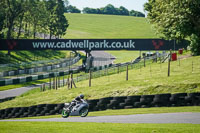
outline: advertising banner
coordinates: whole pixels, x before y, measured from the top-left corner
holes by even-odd
[[[0,42],[0,50],[44,50],[48,49],[57,50],[104,50],[168,50],[172,49],[173,50],[177,50],[180,48],[186,48],[188,44],[188,42],[184,40],[178,43],[177,43],[173,40],[169,41],[161,39],[15,39],[11,40],[1,39]]]

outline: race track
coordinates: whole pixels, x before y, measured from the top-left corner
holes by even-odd
[[[40,119],[34,119],[8,120],[1,120],[0,122],[5,121],[38,121],[43,122],[41,121],[56,122],[88,122],[107,123],[187,123],[196,124],[200,124],[200,113],[165,113],[161,114],[146,114],[128,115],[110,116],[91,116],[83,118],[81,117],[76,117],[62,118],[58,118]]]

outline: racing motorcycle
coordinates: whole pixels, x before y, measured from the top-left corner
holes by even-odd
[[[74,106],[70,107],[71,103],[65,103],[62,111],[62,117],[65,118],[69,117],[70,116],[77,116],[86,117],[88,114],[89,108],[89,104],[84,100],[82,100],[81,104],[80,102],[78,103]]]

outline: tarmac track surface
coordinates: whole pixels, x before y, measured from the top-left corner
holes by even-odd
[[[163,113],[161,114],[146,114],[128,115],[109,116],[98,116],[80,117],[59,118],[38,119],[27,119],[9,120],[1,120],[0,122],[5,121],[29,121],[48,122],[87,122],[106,123],[187,123],[196,124],[200,124],[200,113]]]
[[[20,95],[32,89],[39,87],[38,85],[34,85],[30,86],[24,87],[13,89],[2,91],[0,91],[0,99],[6,98],[9,97],[15,97]]]

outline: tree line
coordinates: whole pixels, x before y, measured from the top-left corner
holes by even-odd
[[[69,25],[67,20],[64,15],[65,5],[64,7],[64,2],[61,0],[1,0],[0,3],[1,6],[0,11],[0,39],[11,39],[16,38],[14,39],[25,38],[36,38],[36,33],[44,33],[49,34],[50,38],[51,39],[53,35],[54,36],[58,38],[60,38],[63,34],[64,36]]]
[[[166,0],[159,1],[157,0],[148,0],[148,1],[144,6],[145,9],[148,13],[147,17],[149,21],[160,36],[164,38],[169,40],[174,39],[176,40],[187,39],[190,41],[190,47],[193,55],[200,55],[200,1],[198,0],[170,0],[172,1]]]
[[[129,10],[122,6],[121,6],[118,8],[114,7],[112,4],[108,4],[107,6],[100,8],[93,8],[85,7],[82,11],[82,13],[89,14],[102,14],[117,15],[133,16],[140,17],[144,17],[146,16],[142,13],[134,10],[129,11]],[[65,8],[65,12],[74,13],[81,13],[81,10],[80,10],[74,6],[70,5]]]

